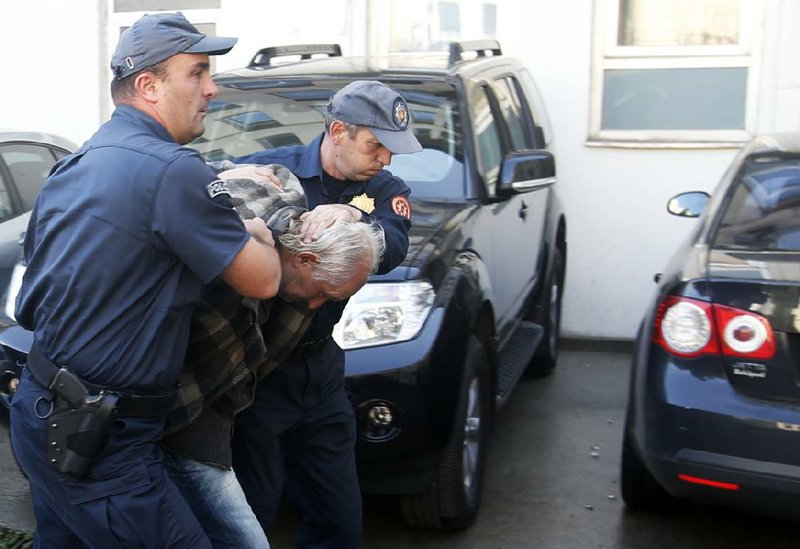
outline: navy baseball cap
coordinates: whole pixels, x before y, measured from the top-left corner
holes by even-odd
[[[327,107],[328,113],[336,119],[352,124],[368,127],[379,141],[394,154],[414,153],[423,150],[409,126],[410,118],[408,107],[403,97],[392,88],[378,81],[359,80],[351,83],[339,90],[331,99]]]
[[[111,61],[111,67],[115,80],[121,80],[132,74],[157,64],[179,53],[205,53],[211,55],[219,55],[227,53],[237,42],[237,38],[207,36],[199,32],[180,12],[145,15],[122,33]]]

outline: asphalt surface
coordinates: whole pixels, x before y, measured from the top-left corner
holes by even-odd
[[[682,512],[669,515],[627,512],[619,494],[618,473],[630,354],[619,348],[610,352],[575,342],[562,352],[555,374],[545,379],[523,379],[497,418],[487,468],[481,512],[473,528],[457,533],[435,532],[410,528],[401,521],[393,498],[365,497],[364,549],[507,548],[570,549],[608,548],[623,549],[727,549],[748,548],[787,549],[800,547],[799,525],[718,508],[690,505]],[[6,530],[29,532],[35,529],[27,486],[9,452],[8,435],[3,432],[0,443],[0,528],[0,547],[24,547],[13,540]],[[278,528],[269,536],[274,548],[293,548],[294,520],[287,509]]]

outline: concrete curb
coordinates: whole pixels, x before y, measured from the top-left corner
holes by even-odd
[[[588,338],[560,338],[560,349],[569,350],[603,352],[633,353],[635,344],[634,340],[622,339]]]

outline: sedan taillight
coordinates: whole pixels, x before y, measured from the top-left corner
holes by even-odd
[[[775,338],[771,325],[765,317],[749,311],[693,299],[675,296],[667,296],[658,307],[652,339],[656,343],[672,354],[683,357],[694,357],[705,354],[721,354],[733,357],[767,360],[775,354]]]

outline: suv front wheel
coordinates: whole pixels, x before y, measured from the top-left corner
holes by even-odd
[[[400,497],[403,519],[412,526],[445,530],[458,530],[466,528],[474,522],[480,506],[485,459],[492,415],[492,404],[489,363],[487,351],[477,337],[471,336],[468,344],[467,361],[463,378],[454,428],[449,442],[442,455],[433,481],[423,493]]]

